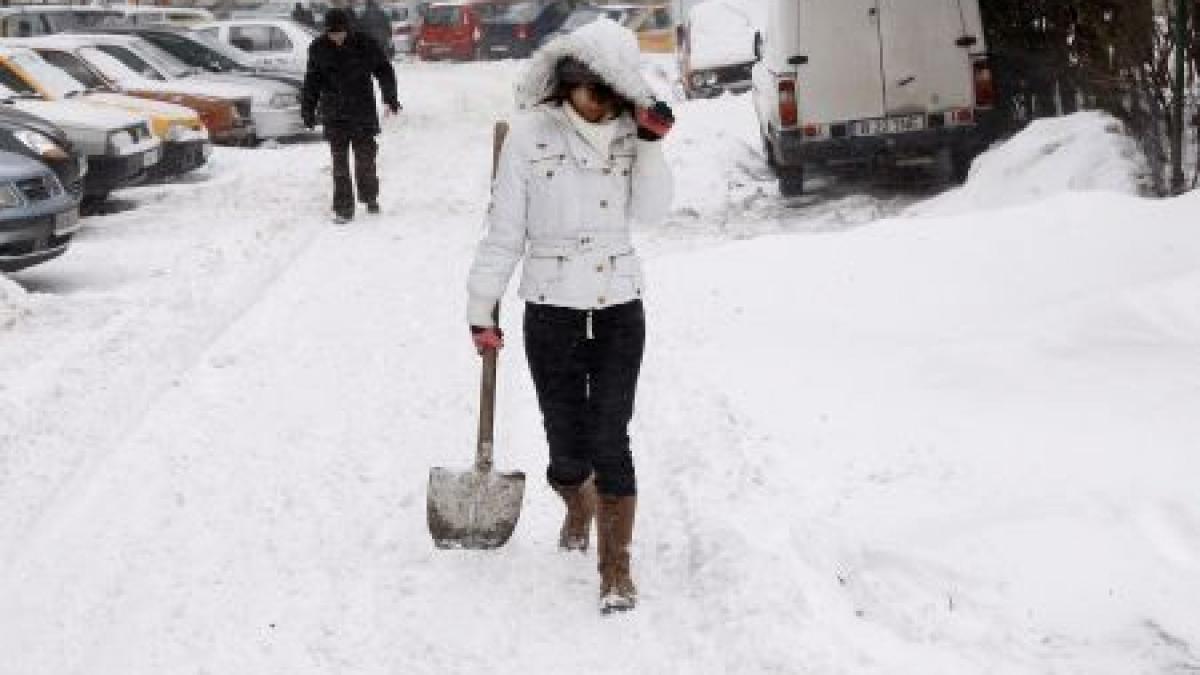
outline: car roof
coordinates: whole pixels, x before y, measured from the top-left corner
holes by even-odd
[[[117,33],[60,33],[51,35],[35,36],[24,38],[5,38],[9,45],[31,45],[39,47],[56,47],[68,49],[74,49],[102,44],[110,44],[116,42],[123,44],[130,44],[141,38]]]

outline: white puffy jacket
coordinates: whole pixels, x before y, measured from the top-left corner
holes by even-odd
[[[525,260],[519,294],[526,301],[578,309],[599,309],[641,298],[644,284],[640,261],[631,240],[631,223],[655,224],[665,218],[673,198],[673,180],[659,143],[637,140],[635,124],[629,114],[621,117],[607,153],[600,152],[587,141],[557,105],[533,105],[514,119],[501,156],[487,220],[487,231],[479,245],[469,279],[468,321],[473,325],[492,326],[491,309],[503,294],[519,260]],[[536,55],[518,93],[525,107],[541,99],[554,84],[546,74],[564,54],[580,59],[622,94],[641,106],[653,100],[637,69],[638,53],[636,41],[631,32],[607,20],[598,20],[553,42]]]

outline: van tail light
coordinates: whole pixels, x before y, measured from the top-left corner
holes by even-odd
[[[515,27],[515,37],[519,40],[528,40],[530,35],[529,26],[524,24],[520,24]]]
[[[792,79],[782,79],[778,82],[779,100],[779,110],[781,126],[789,128],[796,127],[798,123],[798,110],[796,90],[796,81]]]
[[[989,108],[994,107],[996,100],[996,94],[994,82],[990,65],[986,59],[978,59],[972,63],[976,106],[982,108]]]

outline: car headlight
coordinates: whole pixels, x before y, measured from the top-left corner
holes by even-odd
[[[274,108],[287,108],[296,106],[300,104],[299,97],[293,93],[277,93],[270,100],[270,106]]]
[[[108,144],[110,149],[118,154],[122,154],[137,143],[136,136],[136,131],[126,130],[123,129],[109,133]]]
[[[693,86],[699,87],[705,85],[705,73],[694,73],[691,78]]]
[[[171,123],[165,135],[165,139],[169,142],[177,142],[183,140],[187,134],[187,129],[184,125],[177,123]]]
[[[33,151],[44,158],[54,160],[64,160],[69,158],[69,153],[51,138],[36,131],[30,130],[18,130],[13,133],[14,137]]]
[[[22,205],[23,201],[14,185],[10,183],[0,184],[0,209],[16,207]]]

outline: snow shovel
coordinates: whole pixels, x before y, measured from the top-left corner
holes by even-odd
[[[493,470],[493,443],[496,377],[498,353],[491,349],[482,355],[482,376],[478,438],[474,468],[462,472],[435,466],[430,472],[427,496],[427,516],[429,529],[436,547],[444,549],[493,549],[504,545],[512,535],[520,515],[526,476],[523,472],[498,473]],[[501,121],[495,128],[493,174],[508,127]]]

